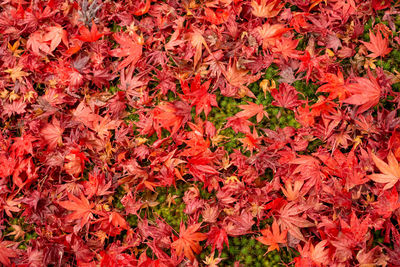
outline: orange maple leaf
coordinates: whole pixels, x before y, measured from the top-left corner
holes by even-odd
[[[253,0],[251,3],[252,11],[253,15],[258,16],[256,17],[271,18],[277,16],[278,14],[281,10],[284,5],[285,4],[280,1],[282,0]]]
[[[170,245],[176,252],[178,256],[185,255],[189,260],[193,261],[195,257],[194,258],[194,253],[199,254],[201,251],[201,247],[198,241],[204,241],[207,237],[207,235],[196,231],[198,230],[202,223],[198,223],[190,226],[186,229],[185,225],[181,221],[179,238]]]
[[[235,115],[238,117],[242,117],[248,119],[256,115],[258,116],[256,118],[258,123],[262,120],[263,116],[266,116],[268,119],[268,114],[265,110],[264,112],[264,106],[261,104],[257,104],[250,102],[246,102],[249,104],[247,105],[239,105],[239,108],[244,109]]]
[[[285,183],[285,188],[281,186],[281,189],[283,193],[289,201],[293,201],[297,199],[297,198],[301,196],[300,193],[302,187],[304,183],[304,181],[300,180],[295,180],[292,186],[292,182],[288,179]]]
[[[375,174],[368,175],[368,178],[378,183],[382,183],[386,184],[383,189],[384,190],[390,189],[391,188],[397,183],[400,178],[400,167],[398,162],[396,158],[392,152],[390,150],[390,152],[387,157],[388,163],[389,164],[386,163],[375,155],[371,153],[371,157],[375,164],[382,173],[378,174],[379,173],[373,173]]]
[[[274,221],[272,225],[272,232],[270,227],[263,230],[261,230],[262,236],[256,238],[258,241],[264,244],[269,246],[267,253],[276,249],[279,251],[279,244],[285,244],[286,242],[287,231],[288,230],[280,231],[279,226],[275,220]]]

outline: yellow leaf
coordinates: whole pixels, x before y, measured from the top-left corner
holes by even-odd
[[[18,81],[22,82],[22,77],[28,76],[29,74],[29,73],[22,71],[22,67],[18,66],[11,69],[12,68],[10,68],[4,71],[5,72],[9,74],[13,82],[16,82],[16,80],[20,80]]]

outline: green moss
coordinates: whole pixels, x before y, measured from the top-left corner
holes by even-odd
[[[297,80],[299,81],[295,81],[293,85],[300,94],[299,93],[299,98],[304,100],[307,99],[312,101],[312,102],[317,100],[318,99],[318,95],[316,92],[319,86],[317,84],[311,83],[306,83],[306,82],[302,80]]]
[[[181,221],[185,222],[187,220],[187,216],[184,212],[186,204],[181,200],[187,190],[192,184],[185,183],[181,181],[176,182],[176,187],[162,188],[156,188],[157,198],[156,200],[159,204],[151,209],[153,213],[153,220],[158,216],[162,218],[165,222],[171,226],[177,231],[179,231]],[[177,197],[171,202],[167,201],[168,195]]]
[[[226,128],[226,129],[221,130],[221,135],[222,135],[226,136],[228,141],[223,144],[222,144],[226,151],[229,153],[233,152],[234,149],[240,149],[241,145],[241,142],[237,139],[244,138],[245,136],[245,134],[241,133],[235,133],[233,129],[229,128]]]
[[[253,236],[249,235],[237,237],[229,237],[229,250],[226,246],[223,250],[221,254],[221,258],[226,258],[221,262],[221,266],[233,266],[234,262],[238,261],[245,266],[283,266],[293,261],[293,254],[284,248],[279,251],[273,251],[266,254],[268,247],[262,244],[256,240]],[[200,258],[203,258],[210,253],[209,250],[204,250],[200,256]]]
[[[316,148],[317,149],[323,145],[324,143],[323,141],[319,139],[316,139],[310,142],[309,143],[307,149],[307,154],[311,153],[316,152]]]
[[[113,199],[112,202],[114,207],[120,210],[125,210],[125,208],[121,202],[121,200],[125,195],[126,193],[122,187],[123,186],[119,186],[115,191],[113,195],[112,194]]]
[[[274,78],[277,78],[278,74],[280,71],[278,67],[274,64],[270,64],[272,65],[268,68],[266,70],[264,77],[265,79],[270,80]]]

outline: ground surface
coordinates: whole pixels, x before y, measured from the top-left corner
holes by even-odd
[[[400,156],[399,104],[400,74],[400,6],[393,1],[329,0],[271,0],[59,1],[10,1],[0,3],[0,265],[9,266],[369,266],[400,266],[399,202]]]

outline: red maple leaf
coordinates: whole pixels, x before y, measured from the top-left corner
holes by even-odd
[[[279,86],[279,90],[275,88],[271,90],[271,95],[276,100],[272,102],[272,105],[282,107],[289,109],[294,110],[294,108],[300,106],[304,101],[298,99],[298,93],[294,87],[290,85],[285,83],[281,83]]]
[[[229,16],[230,13],[228,9],[223,9],[219,8],[214,10],[210,8],[205,7],[204,12],[205,10],[205,14],[204,19],[205,19],[211,23],[217,25],[224,23],[228,20]]]
[[[9,241],[0,241],[0,263],[5,266],[12,266],[11,263],[10,258],[14,258],[17,257],[18,253],[17,255],[15,247],[17,244],[17,243]]]
[[[278,222],[282,229],[288,230],[291,235],[300,240],[305,241],[305,239],[300,229],[302,228],[311,227],[315,225],[304,218],[300,217],[299,214],[305,211],[307,207],[303,205],[297,204],[295,202],[291,202],[283,206],[280,210],[280,215],[277,222]]]
[[[382,89],[378,83],[375,77],[374,78],[368,69],[368,75],[369,79],[362,77],[356,77],[355,79],[356,83],[352,83],[346,86],[348,92],[351,96],[342,101],[346,103],[360,106],[356,113],[362,113],[372,107],[379,103],[380,98]]]
[[[275,47],[274,47],[270,50],[275,54],[281,54],[285,60],[289,60],[289,58],[297,58],[300,53],[300,51],[296,50],[296,48],[299,42],[299,39],[283,38],[281,38],[276,41]]]
[[[319,87],[317,91],[318,92],[328,92],[329,94],[328,100],[332,100],[336,98],[338,96],[339,100],[343,100],[346,98],[347,92],[345,84],[345,81],[342,73],[339,69],[337,73],[337,74],[338,75],[329,73],[325,74],[322,80],[325,84]]]
[[[196,115],[198,115],[204,110],[205,115],[207,117],[213,106],[218,107],[218,104],[216,100],[216,95],[208,93],[208,89],[211,81],[208,81],[202,84],[201,85],[200,79],[200,75],[196,75],[189,89],[187,81],[182,82],[182,88],[184,95],[180,97],[191,102],[192,106],[196,106]]]
[[[47,54],[51,53],[50,48],[47,43],[46,40],[44,40],[43,32],[39,30],[34,32],[29,36],[29,38],[27,42],[27,47],[31,49],[36,55],[42,55],[42,53]]]
[[[396,187],[392,187],[392,189],[390,190],[386,190],[383,194],[378,197],[378,201],[374,203],[373,204],[374,210],[378,215],[383,217],[384,219],[389,218],[392,214],[394,212],[398,209],[400,208],[399,196]]]
[[[285,28],[285,24],[272,24],[266,23],[257,29],[259,29],[259,34],[263,41],[262,46],[265,50],[275,45],[275,42],[281,38],[283,34],[291,30],[290,28]]]
[[[196,67],[198,63],[202,56],[203,45],[204,46],[207,48],[208,48],[206,41],[203,36],[204,31],[194,27],[192,27],[192,29],[193,31],[188,33],[187,36],[187,38],[191,45],[195,50],[194,58],[193,59],[194,67]]]
[[[141,16],[145,14],[149,11],[151,4],[151,0],[140,0],[133,2],[135,3],[134,10],[133,14],[136,16]]]
[[[109,221],[114,227],[119,228],[125,229],[128,230],[129,228],[128,224],[124,218],[117,212],[111,212],[109,215]]]
[[[298,250],[301,256],[302,257],[297,257],[294,259],[296,263],[296,266],[323,266],[328,263],[329,263],[329,249],[325,247],[329,244],[328,243],[327,240],[323,240],[316,245],[315,246],[309,241],[305,244],[303,248],[299,245],[298,246]]]
[[[252,134],[246,134],[246,137],[238,139],[238,140],[242,142],[245,150],[247,151],[248,150],[252,153],[254,149],[259,148],[259,145],[260,141],[256,129],[255,131],[254,129]]]
[[[40,132],[44,139],[49,149],[54,149],[58,144],[62,144],[62,135],[64,130],[65,129],[61,128],[60,122],[56,119],[53,119],[52,123],[51,124],[49,123],[44,126],[41,130]]]
[[[226,231],[222,228],[217,227],[213,226],[208,233],[208,236],[206,246],[210,244],[212,244],[212,253],[215,249],[216,248],[221,252],[224,246],[224,242],[227,246],[229,250],[229,243]]]
[[[37,170],[32,159],[32,157],[21,160],[20,162],[15,168],[13,174],[12,181],[13,179],[14,184],[21,188],[37,179],[38,175]]]
[[[62,201],[58,202],[59,205],[68,210],[74,212],[66,216],[67,221],[68,220],[80,220],[80,227],[82,227],[89,223],[90,220],[94,218],[92,213],[94,207],[94,203],[90,203],[88,199],[82,194],[81,193],[80,198],[79,198],[69,193],[68,194],[69,201]]]
[[[129,65],[134,66],[140,58],[142,54],[143,38],[134,33],[131,36],[126,33],[115,33],[113,36],[115,40],[121,47],[110,51],[110,55],[114,57],[127,57],[121,61],[117,68],[117,71]]]
[[[73,149],[69,154],[64,157],[66,161],[64,165],[65,171],[72,176],[77,176],[83,172],[85,166],[85,162],[89,160],[88,159],[83,152],[81,152],[77,149]]]
[[[372,0],[371,4],[372,8],[376,11],[388,8],[391,4],[391,0]]]
[[[234,116],[227,119],[227,123],[225,127],[226,128],[231,127],[236,133],[240,132],[248,134],[251,134],[250,126],[254,124],[242,117],[240,117]]]
[[[14,102],[10,103],[7,102],[3,104],[3,110],[2,114],[7,116],[10,117],[14,114],[21,114],[25,112],[25,108],[27,107],[26,103],[22,101],[12,101]]]
[[[153,126],[159,137],[161,136],[161,128],[167,129],[172,135],[176,134],[179,129],[183,124],[185,120],[184,114],[179,114],[179,110],[176,106],[169,102],[162,102],[152,111],[153,117]]]
[[[389,53],[392,49],[388,47],[389,43],[389,41],[387,37],[383,38],[381,31],[378,30],[378,31],[375,36],[374,34],[370,29],[369,33],[370,37],[370,42],[367,42],[361,41],[367,48],[368,50],[372,52],[372,54],[369,54],[368,57],[376,58],[379,57],[383,57]]]
[[[247,87],[247,85],[256,81],[259,79],[261,74],[259,73],[255,75],[249,75],[248,72],[250,71],[243,69],[239,69],[237,66],[237,60],[235,59],[231,62],[229,62],[229,64],[224,75],[226,79],[229,84],[230,85],[239,89],[237,93],[238,96],[242,97],[246,95],[252,98],[255,98],[255,96],[251,90]]]
[[[80,36],[77,36],[76,38],[84,42],[95,42],[101,38],[104,34],[103,33],[99,33],[96,25],[93,21],[92,24],[92,26],[90,30],[85,26],[82,26],[79,28]]]
[[[172,243],[171,246],[176,252],[178,256],[182,256],[182,255],[186,256],[189,260],[193,261],[195,257],[194,254],[195,252],[197,254],[201,252],[201,247],[198,241],[204,241],[208,236],[204,234],[196,231],[201,227],[201,223],[194,224],[186,228],[184,224],[181,221],[179,238]]]

